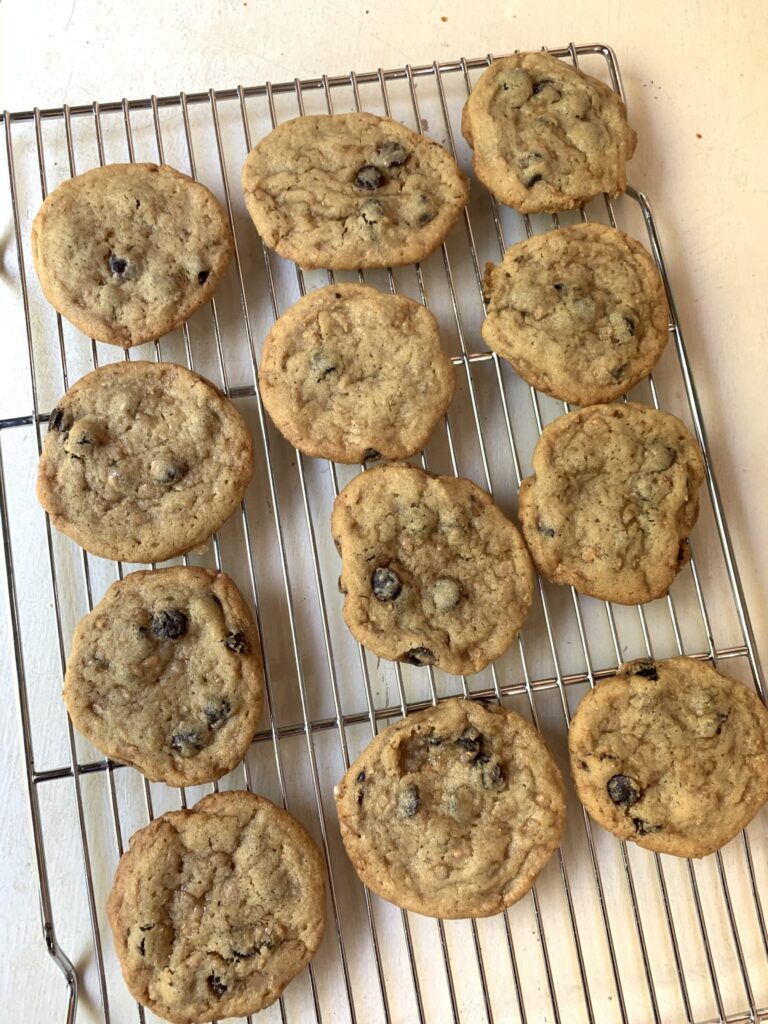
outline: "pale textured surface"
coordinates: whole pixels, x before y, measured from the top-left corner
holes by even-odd
[[[650,372],[667,344],[669,313],[662,280],[649,253],[636,240],[606,225],[589,223],[553,231],[508,248],[500,265],[487,265],[484,286],[489,305],[481,334],[488,345],[508,360],[527,382],[556,398],[583,406],[612,400],[625,393]]]
[[[339,819],[347,852],[361,878],[380,895],[400,906],[431,916],[453,918],[494,915],[522,897],[557,847],[565,824],[565,805],[561,776],[539,733],[521,717],[506,709],[453,699],[410,716],[384,730],[350,767],[336,791]]]
[[[592,407],[560,417],[544,430],[533,454],[534,475],[523,480],[519,494],[520,517],[525,539],[538,570],[553,582],[572,585],[585,594],[625,604],[643,603],[664,595],[689,556],[685,542],[699,512],[698,491],[704,476],[703,459],[696,442],[679,419],[651,408],[629,404]]]
[[[156,338],[176,328],[211,297],[232,257],[232,235],[225,212],[208,189],[170,167],[151,164],[115,164],[93,170],[63,183],[47,197],[32,227],[32,252],[43,290],[54,307],[88,336],[126,348]]]
[[[469,193],[467,180],[446,150],[393,120],[366,113],[298,118],[280,125],[252,150],[243,166],[242,181],[247,209],[266,244],[304,267],[347,268],[399,266],[424,259],[442,242],[465,206]]]
[[[479,79],[463,111],[462,132],[474,151],[473,166],[478,178],[503,202],[523,212],[571,210],[602,192],[616,195],[626,190],[626,161],[634,154],[636,135],[626,122],[626,113],[621,99],[606,85],[547,54],[523,52],[496,62]]]
[[[64,684],[64,698],[74,725],[109,757],[136,766],[146,777],[178,786],[214,781],[235,766],[245,753],[258,725],[263,700],[263,675],[258,634],[250,611],[229,576],[202,568],[179,566],[151,572],[135,572],[113,585],[96,608],[77,626]]]
[[[701,857],[723,846],[748,824],[768,797],[768,713],[758,698],[735,680],[722,676],[706,664],[682,657],[659,662],[641,661],[623,665],[616,677],[604,680],[585,696],[572,720],[569,735],[571,769],[579,797],[591,815],[606,829],[647,849],[688,857]]]
[[[342,559],[340,588],[345,595],[344,618],[356,639],[382,657],[418,664],[433,664],[455,674],[478,672],[507,649],[523,624],[532,600],[533,576],[530,559],[518,531],[484,491],[466,479],[429,475],[416,467],[392,464],[358,475],[344,489],[334,503],[331,529]],[[381,599],[376,594],[376,572],[383,573]]]
[[[320,943],[325,923],[324,869],[319,848],[295,819],[263,798],[244,792],[210,794],[191,810],[167,813],[133,836],[128,853],[121,859],[107,910],[126,983],[137,998],[166,1019],[183,1024],[252,1013],[274,1002],[287,984],[308,963]]]
[[[440,345],[437,321],[422,305],[404,297],[385,294],[367,286],[338,284],[314,291],[282,315],[265,341],[259,372],[259,389],[267,411],[285,437],[306,454],[348,463],[360,463],[379,454],[391,459],[405,458],[422,448],[450,403],[456,385],[452,363]]]
[[[133,361],[108,365],[83,377],[66,394],[53,412],[38,470],[38,497],[58,528],[94,554],[131,562],[162,561],[200,545],[223,523],[239,504],[252,473],[252,438],[237,409],[209,383],[182,366]]]

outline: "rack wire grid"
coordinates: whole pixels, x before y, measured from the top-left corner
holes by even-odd
[[[616,202],[605,198],[561,217],[523,217],[499,205],[474,181],[469,207],[443,247],[420,266],[355,274],[305,273],[263,247],[244,209],[238,175],[248,150],[277,123],[295,115],[364,109],[393,116],[443,142],[467,171],[471,157],[458,129],[461,108],[474,81],[493,57],[202,93],[4,114],[3,121],[16,250],[6,262],[18,285],[17,320],[7,330],[0,430],[0,507],[6,575],[2,628],[13,654],[45,945],[66,979],[67,990],[36,1019],[116,1022],[157,1019],[130,999],[106,931],[105,903],[118,859],[133,831],[166,810],[190,805],[210,787],[176,790],[147,782],[135,771],[107,761],[72,729],[59,694],[73,625],[129,567],[92,557],[53,531],[33,497],[34,470],[48,416],[63,390],[90,368],[123,357],[183,362],[209,377],[235,401],[257,436],[256,474],[240,510],[192,561],[225,569],[252,599],[262,637],[269,711],[244,763],[212,789],[251,787],[294,812],[318,840],[328,871],[329,928],[315,961],[259,1021],[659,1022],[768,1020],[768,939],[764,903],[768,889],[768,816],[764,813],[721,851],[698,862],[660,856],[620,842],[590,822],[569,785],[565,840],[528,895],[505,913],[488,919],[444,922],[401,911],[364,890],[345,856],[335,820],[333,785],[373,734],[392,719],[454,693],[502,700],[540,727],[568,782],[566,724],[584,692],[630,657],[685,654],[707,660],[766,695],[715,478],[707,456],[707,493],[693,537],[694,556],[665,598],[643,607],[611,606],[539,580],[534,606],[516,645],[488,669],[468,679],[380,661],[355,643],[343,624],[329,520],[333,498],[358,469],[304,457],[288,446],[266,418],[256,389],[260,345],[274,319],[308,289],[336,280],[358,280],[417,298],[434,310],[460,378],[456,400],[418,461],[430,470],[472,477],[512,516],[520,479],[530,471],[532,448],[543,425],[564,412],[564,406],[528,387],[480,341],[483,264],[526,235],[591,218],[618,225],[647,243],[670,291],[659,240],[646,195],[632,187]],[[61,180],[93,166],[127,159],[168,162],[206,183],[223,200],[236,239],[234,267],[211,303],[175,333],[127,353],[85,339],[48,306],[30,269],[29,228],[40,202]],[[635,389],[631,398],[681,414],[707,453],[706,437],[671,293],[671,341],[654,375]],[[569,46],[550,51],[622,89],[617,59],[606,45]]]

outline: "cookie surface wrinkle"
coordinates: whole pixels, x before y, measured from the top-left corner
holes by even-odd
[[[248,428],[236,407],[205,379],[175,363],[115,362],[93,371],[75,383],[52,411],[38,469],[37,495],[55,527],[95,555],[130,562],[161,562],[203,544],[239,505],[253,472],[253,444]]]
[[[348,770],[335,792],[342,836],[348,855],[362,881],[380,896],[406,909],[439,918],[481,917],[496,914],[523,897],[558,846],[566,823],[562,778],[540,734],[530,723],[508,709],[452,698],[391,725],[378,735]]]
[[[253,1013],[272,1004],[315,954],[325,926],[325,882],[322,856],[315,843],[296,819],[264,798],[247,792],[220,792],[205,797],[191,809],[166,813],[132,836],[129,849],[121,858],[106,909],[125,982],[134,997],[156,1014],[176,1024],[195,1024]]]
[[[523,213],[550,212],[572,209],[585,203],[602,192],[615,196],[627,190],[626,161],[633,156],[637,134],[628,126],[622,98],[605,84],[547,53],[519,53],[493,62],[474,86],[462,114],[462,133],[473,150],[473,167],[478,178],[502,202]]]
[[[407,265],[424,259],[441,244],[467,204],[469,183],[449,153],[438,144],[392,120],[365,112],[333,115],[305,116],[283,123],[260,141],[247,157],[241,176],[246,206],[265,244],[305,268],[353,269]]]
[[[45,200],[32,226],[32,254],[45,297],[62,315],[90,337],[127,348],[160,337],[185,322],[193,312],[211,298],[230,261],[233,250],[232,234],[225,211],[208,189],[168,165],[142,164],[112,164],[90,170],[58,186]]]
[[[649,253],[637,241],[609,226],[589,222],[539,235],[508,248],[500,265],[487,264],[484,285],[489,310],[481,329],[486,344],[510,362],[518,374],[529,384],[557,399],[583,406],[611,401],[625,393],[649,373],[662,354],[668,339],[669,312],[663,282]]]
[[[277,320],[265,341],[259,372],[259,390],[269,415],[289,442],[306,454],[346,463],[363,463],[371,450],[389,459],[404,458],[421,449],[450,404],[456,386],[452,361],[440,346],[437,322],[421,303],[358,284],[336,284],[310,292]]]
[[[263,703],[263,671],[258,632],[250,610],[232,580],[222,572],[196,567],[177,566],[154,571],[136,572],[113,584],[96,607],[81,621],[75,631],[64,682],[64,699],[74,726],[108,757],[134,766],[149,779],[175,786],[194,785],[216,780],[241,762],[257,729]]]
[[[664,595],[689,557],[687,539],[700,510],[698,492],[705,476],[702,451],[683,423],[675,416],[632,403],[594,406],[559,417],[543,429],[532,456],[534,475],[523,480],[519,493],[519,513],[523,534],[538,572],[554,583],[574,586],[578,591],[600,599],[626,604],[646,603]]]
[[[533,599],[533,573],[531,561],[519,532],[483,490],[467,479],[431,475],[411,465],[389,464],[358,475],[341,492],[334,502],[331,528],[342,558],[340,586],[345,596],[342,614],[355,639],[380,656],[417,665],[433,664],[452,674],[473,674],[504,653],[519,632]]]
[[[583,698],[572,719],[568,737],[571,767],[577,794],[591,816],[607,830],[646,849],[686,857],[702,857],[722,847],[748,824],[768,798],[768,712],[755,693],[703,662],[683,657],[655,662],[651,673],[647,661],[625,663],[615,676],[601,682]]]

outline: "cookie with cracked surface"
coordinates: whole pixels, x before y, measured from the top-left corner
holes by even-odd
[[[698,490],[704,479],[703,453],[681,420],[669,414],[632,403],[594,406],[559,417],[544,429],[533,452],[533,475],[522,481],[519,494],[519,512],[524,538],[539,573],[557,584],[571,585],[586,595],[623,604],[641,604],[663,596],[689,558],[687,538],[699,514]]]
[[[260,141],[247,157],[241,178],[248,211],[266,245],[305,268],[355,269],[406,265],[423,260],[441,244],[467,204],[469,183],[449,153],[438,144],[395,121],[364,112],[333,115],[305,116],[283,123]]]
[[[500,201],[523,213],[552,212],[576,208],[603,192],[615,197],[627,190],[626,163],[634,153],[637,135],[627,123],[625,106],[619,95],[599,80],[544,52],[516,54],[493,62],[476,83],[463,110],[462,133],[473,150],[473,165],[476,175]]]
[[[530,558],[519,532],[486,492],[467,479],[432,475],[410,465],[390,464],[359,474],[341,492],[334,502],[331,529],[342,559],[340,588],[345,595],[343,612],[346,623],[357,640],[379,656],[416,665],[432,665],[454,674],[474,674],[505,652],[521,629],[533,597],[533,572]]]
[[[256,731],[263,703],[263,671],[258,634],[251,612],[233,581],[223,573],[196,567],[176,566],[155,571],[131,573],[111,586],[101,601],[76,627],[65,676],[64,699],[73,723],[104,755],[137,768],[149,779],[177,786],[202,784],[219,778],[241,762]]]
[[[259,373],[259,391],[269,415],[289,442],[308,455],[348,463],[361,463],[372,457],[404,458],[420,450],[447,409],[455,391],[455,376],[451,360],[441,347],[437,324],[431,313],[420,303],[358,284],[337,284],[312,291],[278,319],[265,341]]]
[[[296,819],[261,796],[239,791],[215,793],[204,798],[191,809],[166,813],[132,836],[129,849],[121,858],[106,908],[124,979],[132,995],[153,1012],[175,1024],[194,1024],[253,1013],[272,1004],[312,958],[321,941],[325,923],[325,883],[322,856],[314,841]]]
[[[560,400],[581,405],[609,402],[627,392],[651,371],[667,344],[669,313],[663,282],[649,253],[638,242],[614,228],[596,223],[585,223],[533,237],[508,249],[499,265],[487,264],[484,285],[489,309],[481,330],[485,342],[508,361],[527,383]]]
[[[401,907],[439,918],[483,917],[498,913],[524,896],[561,841],[565,820],[564,790],[560,773],[538,730],[512,711],[463,699],[450,699],[391,725],[378,735],[348,770],[335,792],[341,832],[347,853],[362,881],[379,895]]]
[[[32,254],[43,292],[53,307],[89,337],[127,348],[162,336],[185,322],[193,312],[211,298],[230,261],[233,250],[232,234],[226,212],[207,188],[168,165],[142,164],[114,164],[95,168],[62,183],[45,200],[32,226]]]
[[[249,430],[237,409],[207,380],[179,365],[136,361],[113,363],[93,371],[74,384],[52,411],[38,469],[37,496],[56,527],[87,550],[102,557],[131,562],[152,562],[165,560],[204,544],[238,506],[253,472],[253,444]]]
[[[702,662],[680,656],[666,661],[639,660],[622,665],[616,676],[602,681],[582,699],[571,722],[568,739],[572,772],[578,797],[594,820],[618,837],[635,842],[646,849],[686,857],[701,857],[720,848],[744,828],[768,799],[768,712],[756,694]]]

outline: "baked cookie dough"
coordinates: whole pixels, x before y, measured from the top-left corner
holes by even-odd
[[[247,158],[241,176],[247,209],[266,245],[305,268],[354,269],[405,265],[423,260],[441,244],[462,212],[469,195],[468,181],[446,149],[393,120],[366,113],[306,116],[282,123],[256,145]]]
[[[523,480],[519,494],[519,513],[524,537],[538,571],[548,579],[594,597],[623,604],[641,604],[663,596],[689,557],[687,537],[699,514],[698,490],[705,477],[702,451],[683,423],[672,415],[636,404],[595,405],[557,418],[544,429],[533,452],[534,475]]]
[[[57,311],[88,336],[126,348],[154,339],[181,325],[212,296],[231,259],[234,246],[226,212],[207,188],[167,165],[143,164],[110,164],[86,172],[62,183],[45,200],[32,226],[32,255],[44,294]]]
[[[238,506],[253,472],[253,446],[250,433],[238,410],[212,384],[180,365],[137,361],[113,363],[93,371],[74,384],[52,411],[38,469],[37,495],[55,527],[92,553],[107,558],[132,562],[160,562],[204,544]]]
[[[289,982],[306,966],[318,948],[325,925],[325,887],[322,855],[312,839],[296,819],[264,798],[247,792],[220,792],[205,797],[191,809],[166,813],[132,836],[129,849],[121,858],[106,909],[123,975],[131,994],[152,1012],[176,1024],[195,1024],[253,1013],[274,1003]]]
[[[440,345],[437,322],[421,303],[359,284],[337,284],[311,291],[277,320],[265,342],[259,373],[259,388],[266,410],[286,440],[308,455],[354,464],[382,456],[390,459],[405,458],[421,449],[446,411],[456,388],[452,362]]]
[[[483,490],[467,479],[433,475],[408,464],[389,464],[358,475],[341,491],[334,504],[331,527],[342,561],[340,588],[345,595],[343,617],[356,639],[379,656],[416,665],[432,665],[454,674],[475,674],[506,651],[522,627],[532,601],[534,576],[530,559],[519,532]]]
[[[515,712],[462,699],[451,699],[400,720],[379,734],[348,770],[335,792],[341,832],[348,855],[362,881],[380,896],[406,909],[439,918],[483,917],[498,913],[523,897],[560,843],[566,817],[562,778],[539,732]]]
[[[501,202],[523,213],[552,212],[576,208],[603,192],[615,197],[627,190],[626,163],[634,153],[637,135],[627,124],[625,107],[620,97],[605,84],[545,52],[516,54],[493,62],[476,83],[464,108],[461,131],[474,152],[473,165],[477,177]]]
[[[73,724],[106,756],[138,768],[148,779],[182,787],[216,780],[241,762],[257,729],[263,701],[263,669],[257,630],[251,612],[231,579],[223,573],[196,567],[177,566],[153,571],[132,573],[112,585],[97,606],[80,622],[75,632],[64,681],[64,699]]]
[[[572,720],[569,735],[571,769],[578,796],[591,816],[613,834],[650,850],[686,857],[700,857],[719,849],[748,824],[768,797],[768,713],[756,694],[702,662],[680,657],[664,661],[639,660],[623,665],[616,676],[602,681],[582,699]]]
[[[488,312],[481,331],[488,346],[508,360],[526,382],[557,399],[583,406],[608,402],[626,393],[650,372],[662,354],[668,338],[669,311],[663,282],[649,253],[638,242],[614,228],[596,223],[585,223],[535,236],[508,249],[499,265],[487,264],[484,283]]]

